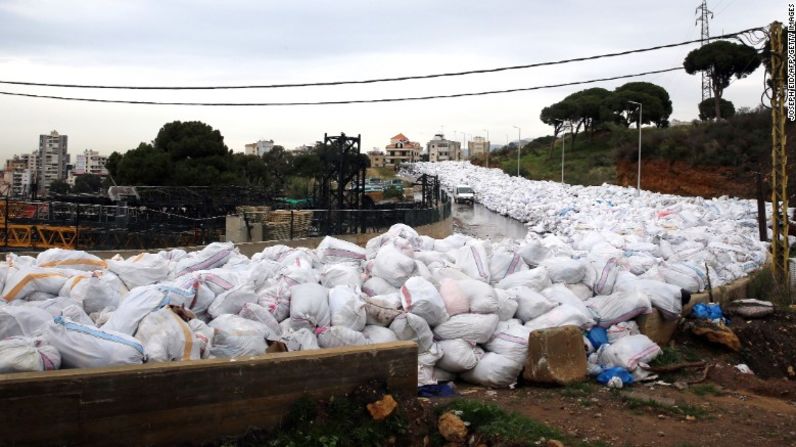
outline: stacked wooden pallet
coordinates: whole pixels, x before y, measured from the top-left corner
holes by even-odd
[[[294,238],[302,238],[307,237],[313,215],[312,211],[296,210],[275,210],[269,212],[267,218],[264,222],[264,238],[267,240],[280,240]],[[291,232],[291,212],[292,214],[292,235]]]

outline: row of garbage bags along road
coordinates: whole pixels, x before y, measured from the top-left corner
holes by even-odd
[[[756,201],[724,197],[707,200],[700,197],[687,197],[643,191],[639,193],[633,188],[604,184],[600,186],[569,185],[550,181],[536,181],[510,176],[499,169],[482,168],[467,162],[440,162],[436,163],[416,163],[405,167],[404,174],[411,177],[421,174],[438,175],[445,189],[451,190],[457,185],[468,184],[475,192],[477,201],[493,211],[526,223],[530,230],[526,239],[538,241],[545,235],[555,235],[555,254],[578,257],[587,252],[592,258],[597,250],[605,258],[615,258],[628,270],[637,275],[683,285],[669,276],[693,270],[703,283],[709,278],[714,286],[734,281],[761,267],[767,259],[768,245],[759,241]],[[790,244],[796,243],[796,238],[791,236]]]
[[[589,355],[590,372],[596,375],[606,368],[620,367],[639,375],[661,349],[639,331],[633,319],[658,309],[665,318],[678,318],[690,293],[704,289],[703,274],[691,268],[659,267],[662,277],[645,277],[628,270],[623,257],[596,240],[589,246],[582,240],[577,253],[564,250],[561,240],[552,235],[539,240],[490,242],[456,234],[440,240],[422,236],[406,225],[397,224],[384,234],[371,239],[365,248],[328,236],[314,249],[273,245],[249,258],[239,253],[232,243],[214,243],[190,254],[178,249],[105,260],[81,251],[51,249],[34,257],[11,255],[0,266],[0,372],[35,371],[214,358],[237,358],[258,355],[278,346],[293,351],[408,340],[418,343],[418,378],[421,385],[458,378],[488,387],[513,386],[526,361],[529,334],[535,330],[572,325],[593,336],[593,328],[604,328],[608,339],[595,351],[589,337],[584,336],[584,355]]]

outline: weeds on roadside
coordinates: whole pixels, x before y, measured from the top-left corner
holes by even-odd
[[[699,407],[687,404],[680,404],[669,406],[652,400],[640,399],[627,396],[621,396],[622,401],[631,409],[640,410],[649,409],[661,414],[667,414],[677,416],[690,416],[698,418],[706,418],[709,414],[707,411]]]

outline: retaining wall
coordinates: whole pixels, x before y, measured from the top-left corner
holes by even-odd
[[[3,410],[3,420],[0,424],[0,445],[26,446],[31,445],[92,445],[101,446],[198,444],[230,435],[239,435],[254,427],[273,428],[286,416],[295,400],[302,396],[324,399],[349,393],[358,386],[374,380],[387,386],[391,393],[407,397],[415,395],[417,384],[417,348],[414,342],[395,342],[384,344],[273,354],[249,358],[190,361],[104,368],[63,370],[35,373],[0,374],[0,406]]]
[[[241,253],[250,257],[267,247],[280,244],[292,247],[299,247],[316,248],[324,237],[314,237],[299,239],[236,243]],[[440,239],[452,235],[453,231],[452,217],[431,224],[414,227],[418,234]],[[105,250],[89,251],[93,254],[102,258],[109,258],[119,254],[126,258],[140,253],[143,251],[156,252],[167,248],[139,250]],[[363,247],[372,238],[379,236],[384,232],[338,235],[333,235],[336,238],[352,242]],[[200,250],[204,246],[193,246],[191,247],[179,247],[189,251]],[[29,254],[36,257],[37,252],[26,253],[21,251],[19,254]]]

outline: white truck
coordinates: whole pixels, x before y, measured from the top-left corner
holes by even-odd
[[[472,204],[474,203],[475,195],[473,190],[470,186],[466,185],[459,185],[454,188],[453,196],[455,203],[467,203]]]

